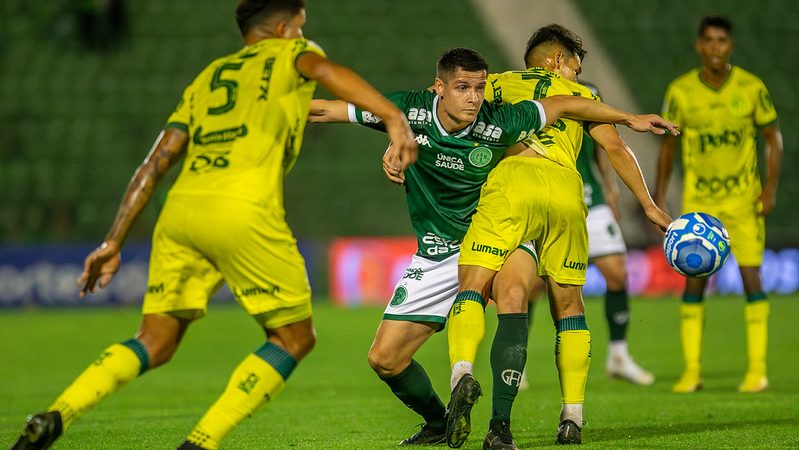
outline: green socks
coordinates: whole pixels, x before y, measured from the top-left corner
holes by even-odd
[[[409,408],[424,418],[427,424],[435,428],[444,427],[445,407],[433,388],[430,380],[423,367],[413,359],[409,366],[402,372],[394,377],[382,379],[391,389],[395,396],[399,399]]]
[[[512,406],[518,391],[521,376],[525,366],[527,354],[528,326],[528,314],[521,313],[513,314],[499,314],[497,331],[492,345],[490,358],[493,375],[492,413],[492,421],[499,420],[510,421]]]

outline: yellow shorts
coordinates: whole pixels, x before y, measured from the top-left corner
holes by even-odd
[[[275,328],[304,320],[311,316],[311,293],[303,258],[299,253],[293,236],[282,216],[242,200],[220,197],[181,194],[170,196],[158,220],[153,235],[147,292],[144,297],[143,314],[171,314],[183,317],[202,317],[206,312],[209,298],[226,282],[240,305],[267,328]]]
[[[551,277],[561,284],[584,285],[588,256],[588,239],[586,227],[587,210],[584,203],[582,180],[577,172],[543,158],[509,157],[501,162],[491,173],[481,192],[481,197],[475,214],[461,246],[459,265],[475,265],[498,271],[509,255],[520,243],[530,240],[534,241],[539,258],[539,275]]]
[[[711,204],[683,199],[683,212],[701,212],[709,214],[719,219],[728,231],[730,238],[731,251],[734,255],[739,266],[750,267],[756,267],[761,266],[765,247],[765,218],[757,213],[754,201],[750,202],[726,202],[718,204]]]

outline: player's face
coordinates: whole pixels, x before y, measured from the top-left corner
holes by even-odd
[[[306,21],[306,13],[304,9],[301,9],[299,13],[284,22],[281,22],[278,26],[278,33],[280,38],[289,39],[299,38],[303,36],[302,28]]]
[[[582,70],[581,59],[579,56],[562,56],[559,66],[555,72],[559,74],[563,77],[571,81],[577,82],[579,76]]]
[[[704,66],[712,70],[722,70],[726,68],[733,50],[733,44],[731,36],[723,28],[713,27],[706,27],[702,35],[697,40],[696,45],[696,49],[702,59]]]
[[[440,105],[448,116],[458,122],[473,122],[476,118],[483,102],[487,76],[487,71],[469,72],[459,68],[445,81],[437,78],[435,85],[436,92],[441,98]]]

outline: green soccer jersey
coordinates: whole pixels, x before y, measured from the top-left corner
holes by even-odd
[[[499,162],[506,148],[541,129],[544,115],[543,109],[538,102],[526,101],[511,105],[494,105],[484,102],[475,121],[462,130],[449,134],[439,122],[436,114],[439,98],[435,93],[428,91],[403,91],[387,95],[388,99],[404,112],[415,135],[419,148],[418,160],[405,173],[408,206],[418,245],[417,255],[436,260],[442,260],[458,251],[480,197],[480,191],[490,172]],[[349,114],[350,120],[385,132],[384,125],[379,117],[350,105]]]
[[[603,187],[597,175],[598,168],[595,162],[595,142],[586,132],[583,137],[580,151],[576,163],[577,169],[582,178],[584,187],[584,199],[587,207],[597,206],[606,203]],[[598,89],[593,85],[582,81],[581,84],[589,88],[596,97],[600,96]]]

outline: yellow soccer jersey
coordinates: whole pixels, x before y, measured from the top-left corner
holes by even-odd
[[[294,164],[300,149],[309,108],[316,83],[302,77],[295,67],[295,59],[304,52],[313,52],[324,56],[323,50],[314,43],[303,38],[293,39],[266,39],[216,60],[206,67],[186,89],[174,113],[169,117],[167,126],[183,129],[190,134],[190,142],[181,172],[169,194],[199,194],[242,198],[263,206],[283,210],[282,186],[284,177]]]
[[[580,96],[599,100],[599,97],[594,95],[589,88],[566,79],[555,73],[541,68],[533,68],[522,71],[512,71],[496,74],[489,74],[485,97],[487,101],[498,103],[517,103],[524,100],[538,99],[556,95],[565,95]],[[533,137],[523,142],[542,156],[566,167],[576,170],[576,162],[582,143],[584,129],[582,122],[565,118],[561,118],[552,125],[540,131]]]
[[[663,117],[679,125],[682,133],[682,161],[684,172],[683,201],[713,203],[726,199],[735,199],[749,202],[761,194],[761,186],[757,165],[756,142],[756,127],[763,127],[772,123],[778,118],[764,83],[756,76],[738,67],[733,66],[724,84],[718,89],[709,86],[700,79],[700,69],[694,69],[674,80],[667,88],[663,109]]]

